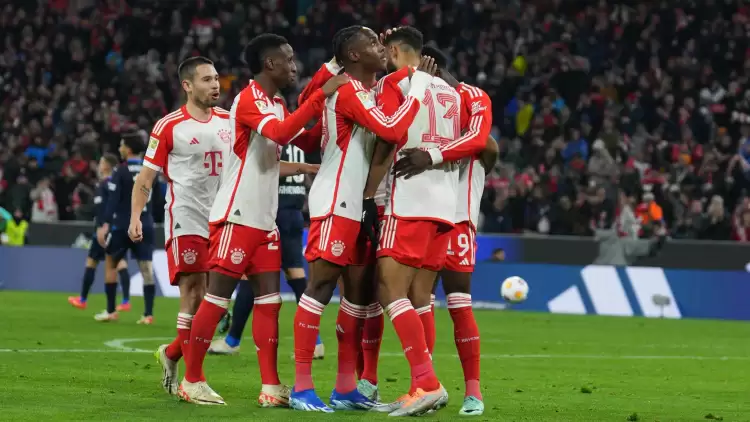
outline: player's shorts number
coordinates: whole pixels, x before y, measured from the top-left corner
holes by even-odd
[[[456,241],[457,245],[461,250],[457,253],[458,256],[462,256],[466,255],[466,253],[470,251],[471,246],[469,238],[465,233],[461,233],[456,237]],[[448,245],[448,250],[453,250],[452,243],[452,238]]]
[[[278,243],[280,239],[279,230],[275,229],[268,234],[268,238],[272,241],[268,243],[268,250],[277,250],[279,249],[279,245]]]

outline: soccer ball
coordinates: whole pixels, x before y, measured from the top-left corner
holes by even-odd
[[[517,276],[512,276],[504,280],[501,287],[501,295],[507,302],[518,303],[523,302],[527,298],[529,287],[525,280]]]

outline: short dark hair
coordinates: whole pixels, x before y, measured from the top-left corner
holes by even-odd
[[[119,164],[120,160],[114,154],[110,153],[105,153],[102,157],[103,160],[113,168],[114,168]]]
[[[344,61],[348,61],[347,49],[349,48],[350,43],[354,38],[355,35],[364,29],[364,27],[359,25],[353,25],[340,30],[333,36],[333,50],[335,59],[339,65],[343,65]]]
[[[435,60],[435,64],[437,65],[439,69],[446,69],[448,65],[448,59],[447,55],[438,48],[428,45],[422,49],[422,55],[431,57]]]
[[[289,44],[286,38],[277,34],[265,33],[255,37],[248,43],[243,52],[243,59],[253,74],[257,74],[263,71],[265,58],[268,50],[281,47],[286,44]]]
[[[384,42],[386,44],[397,42],[409,46],[418,53],[422,51],[424,42],[422,33],[417,29],[411,26],[403,26],[405,27],[400,27],[393,31],[385,37]]]
[[[143,139],[140,133],[136,130],[133,130],[122,134],[122,137],[121,137],[123,144],[131,150],[133,154],[141,154],[145,149],[145,144]]]
[[[214,66],[214,64],[211,60],[205,57],[201,56],[195,56],[186,59],[182,61],[178,67],[178,76],[180,81],[185,80],[190,80],[194,77],[196,72],[196,68],[200,65],[206,64]]]

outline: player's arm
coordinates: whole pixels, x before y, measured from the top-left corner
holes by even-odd
[[[489,173],[494,167],[497,161],[499,154],[499,149],[498,145],[496,141],[492,136],[488,136],[484,150],[479,153],[479,160],[481,164],[484,168],[486,173]]]
[[[487,145],[487,140],[490,134],[492,126],[492,110],[491,101],[486,93],[482,92],[483,95],[474,98],[471,104],[467,104],[471,109],[471,111],[466,130],[463,135],[454,141],[436,148],[428,150],[430,154],[433,165],[439,164],[444,161],[455,161],[467,157],[475,155],[483,151]],[[472,87],[469,89],[478,89]]]
[[[322,120],[320,120],[309,130],[301,129],[293,139],[291,143],[307,153],[312,153],[320,149],[322,134]]]
[[[120,201],[122,192],[122,175],[123,171],[121,171],[122,167],[118,166],[114,171],[111,178],[107,184],[107,199],[103,215],[101,227],[106,227],[108,230],[112,223]]]
[[[298,98],[298,106],[302,105],[312,96],[315,91],[319,89],[334,76],[338,74],[342,68],[336,62],[335,58],[330,61],[322,65],[320,69],[315,73],[310,81],[300,94]]]
[[[97,190],[94,199],[94,203],[97,208],[95,219],[95,227],[99,228],[104,224],[106,207],[108,202],[108,185],[102,184],[97,186]]]
[[[367,92],[347,89],[348,95],[341,94],[342,98],[338,111],[359,125],[372,132],[384,141],[389,143],[398,144],[406,137],[409,127],[416,116],[432,77],[428,73],[417,71],[412,77],[410,89],[403,104],[398,108],[394,114],[388,115],[384,114],[370,98]]]
[[[236,106],[236,121],[250,128],[270,140],[282,146],[289,144],[300,132],[308,122],[319,116],[324,107],[325,98],[333,94],[342,85],[348,82],[348,76],[337,76],[332,78],[312,94],[308,100],[293,113],[281,120],[269,110],[261,110],[257,104],[262,101],[255,97],[251,91],[246,91]]]
[[[387,173],[393,161],[394,152],[396,144],[388,143],[380,139],[378,139],[375,145],[369,173],[364,192],[364,198],[367,199],[374,197],[378,187]]]
[[[150,199],[152,189],[154,182],[162,168],[166,166],[169,154],[173,146],[169,128],[164,128],[158,129],[158,123],[149,139],[148,148],[144,156],[143,165],[139,173],[134,180],[133,189],[131,193],[131,222],[135,221],[139,221],[144,208]]]
[[[297,175],[302,174],[317,174],[320,165],[315,164],[301,163],[297,163],[282,161],[280,161],[280,166],[279,177],[284,177]]]

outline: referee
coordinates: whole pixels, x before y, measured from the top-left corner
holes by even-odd
[[[301,174],[279,178],[279,205],[276,222],[280,235],[282,262],[282,267],[287,282],[294,292],[298,303],[306,287],[307,281],[304,268],[303,243],[304,219],[302,210],[305,204],[306,195],[305,174]],[[209,353],[216,354],[234,354],[238,352],[243,330],[251,312],[254,300],[252,290],[247,280],[241,280],[234,304],[230,329],[226,338],[214,340],[209,349]],[[287,145],[282,148],[280,160],[293,163],[305,163],[305,152],[293,145]],[[324,347],[319,336],[315,348],[314,359],[320,359],[324,358]]]

